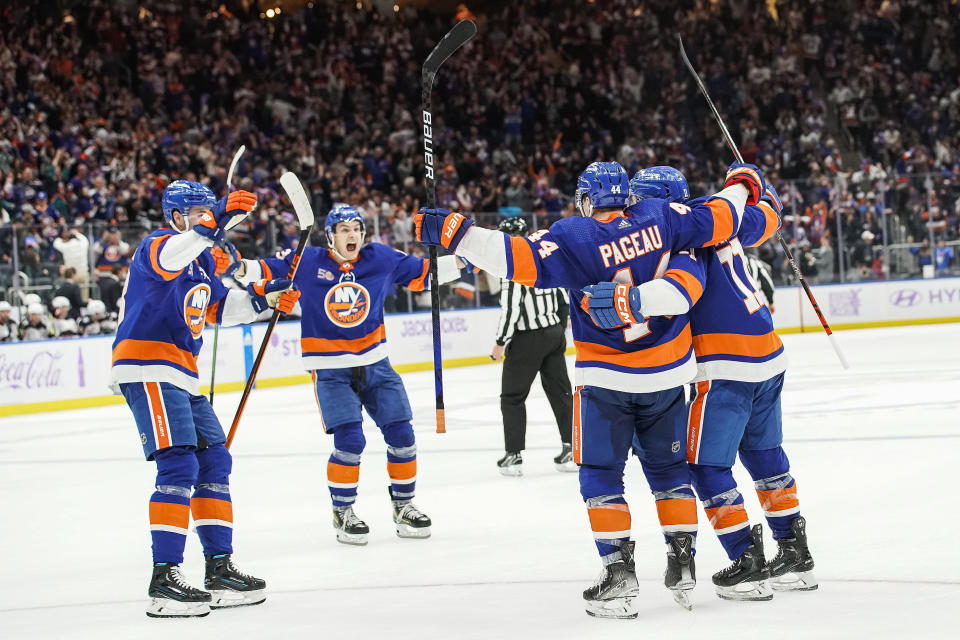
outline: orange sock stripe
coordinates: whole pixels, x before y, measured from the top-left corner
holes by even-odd
[[[404,480],[415,478],[417,473],[417,460],[412,460],[412,461],[400,463],[387,461],[388,474],[391,479]]]
[[[757,493],[763,510],[768,512],[784,510],[794,508],[799,506],[799,502],[796,493],[796,485],[786,488],[770,490],[758,490]]]
[[[631,517],[628,505],[624,504],[613,504],[600,507],[594,507],[588,508],[588,514],[590,521],[592,530],[596,532],[604,532],[609,531],[614,532],[625,531],[631,529]]]
[[[725,505],[717,507],[707,508],[705,510],[712,526],[716,529],[723,529],[749,521],[745,508],[743,504],[735,504],[733,505]]]
[[[188,505],[173,503],[153,502],[152,500],[149,504],[149,518],[150,524],[161,525],[166,525],[185,529],[189,526],[190,510]]]
[[[230,501],[214,498],[191,498],[191,508],[194,520],[219,520],[233,522],[232,504]]]
[[[332,482],[345,484],[350,483],[357,483],[359,479],[359,465],[353,466],[338,464],[328,460],[327,471],[327,475],[328,481]]]
[[[695,498],[688,498],[666,499],[657,501],[656,506],[659,520],[662,526],[677,525],[696,525],[698,521],[697,514],[697,507]]]

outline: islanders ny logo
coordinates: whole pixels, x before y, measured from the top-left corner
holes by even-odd
[[[333,286],[326,294],[324,304],[327,315],[334,324],[341,327],[350,327],[359,325],[367,318],[370,307],[370,295],[367,289],[357,282],[351,281],[344,281]]]
[[[184,321],[190,330],[192,335],[195,339],[201,337],[205,324],[206,310],[211,294],[211,288],[206,284],[198,284],[189,290],[184,299]]]

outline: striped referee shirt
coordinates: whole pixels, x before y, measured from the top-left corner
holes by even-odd
[[[542,329],[565,322],[569,312],[566,294],[562,289],[539,289],[518,284],[512,281],[504,281],[500,294],[501,315],[497,331],[496,343],[502,346],[513,337],[515,332]]]

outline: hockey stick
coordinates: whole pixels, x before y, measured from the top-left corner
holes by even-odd
[[[442,64],[477,33],[476,24],[469,20],[463,20],[455,24],[452,28],[431,51],[422,68],[422,111],[426,189],[426,200],[427,208],[436,208],[436,180],[434,168],[433,121],[431,110],[431,97],[434,80]],[[429,246],[430,267],[431,307],[433,334],[433,348],[435,379],[437,433],[445,433],[445,415],[443,393],[439,287],[437,264],[437,247]]]
[[[299,179],[294,173],[288,172],[281,175],[280,182],[290,200],[297,215],[299,224],[301,230],[297,247],[287,274],[286,279],[293,280],[297,272],[301,256],[307,245],[309,237],[314,221],[314,216],[311,204]],[[274,309],[257,355],[246,384],[226,441],[226,448],[230,447],[234,438],[238,425],[273,331],[281,313],[279,309]]]
[[[850,365],[844,356],[806,280],[803,276],[779,229],[775,233],[777,239],[787,258],[795,276],[801,284],[832,346],[844,369],[849,369]],[[722,132],[724,139],[739,162],[743,162],[743,158],[739,150],[714,104],[703,82],[688,57],[683,44],[682,37],[677,35],[681,55],[684,63],[696,82]]]
[[[215,324],[212,348],[212,360],[211,379],[209,397],[209,401],[212,407],[214,396],[217,347],[218,345],[219,323]],[[227,192],[228,196],[231,190],[232,178],[236,168],[241,158],[245,151],[245,145],[241,145],[236,152],[229,167],[226,182]],[[230,259],[231,265],[233,262],[233,255],[229,248],[227,248],[228,255]]]

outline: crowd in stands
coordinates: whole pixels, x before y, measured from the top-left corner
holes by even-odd
[[[459,9],[477,20],[481,33],[439,74],[433,100],[438,204],[470,214],[534,215],[538,227],[575,213],[570,197],[578,174],[591,160],[617,160],[631,173],[644,166],[667,163],[684,171],[695,194],[716,188],[731,155],[679,56],[675,36],[679,33],[747,161],[761,165],[788,205],[784,234],[792,239],[810,276],[832,281],[846,263],[847,277],[885,277],[874,261],[884,240],[920,243],[932,225],[939,243],[960,237],[960,3],[951,0],[782,0],[763,3],[738,0],[526,0]],[[319,216],[337,202],[353,203],[367,216],[368,239],[410,248],[412,214],[423,199],[419,114],[421,63],[455,18],[400,4],[398,13],[382,13],[367,3],[316,0],[270,19],[239,2],[147,0],[137,3],[59,1],[5,4],[0,47],[0,290],[8,287],[15,244],[21,271],[34,282],[58,283],[69,268],[80,287],[122,277],[130,253],[143,235],[163,222],[158,201],[165,185],[176,178],[199,179],[223,194],[228,161],[241,143],[248,147],[234,183],[260,195],[260,208],[231,238],[243,254],[256,255],[295,244],[297,223],[277,181],[284,170],[295,170],[309,189]],[[917,246],[916,263],[948,260],[937,248]],[[773,242],[760,254],[781,274],[786,264]]]

